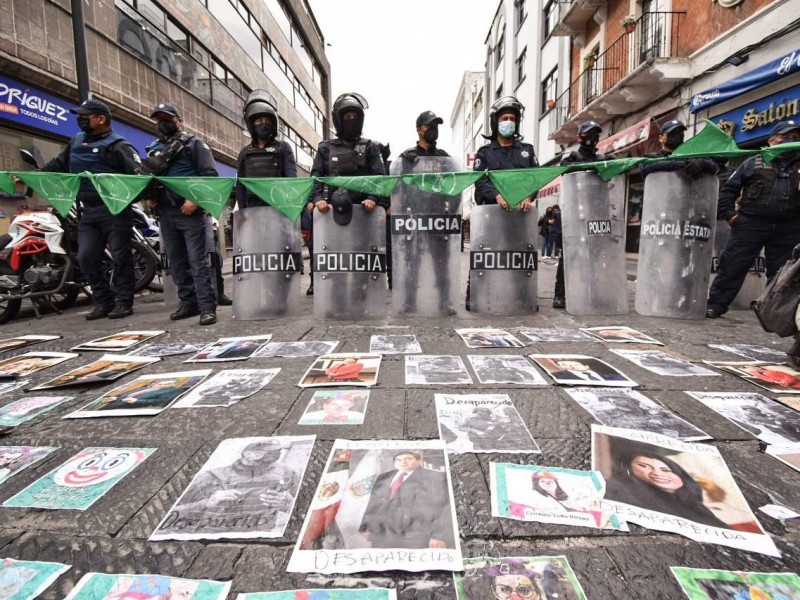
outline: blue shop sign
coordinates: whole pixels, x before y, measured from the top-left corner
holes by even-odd
[[[730,80],[715,88],[710,89],[693,96],[689,110],[693,113],[728,100],[735,97],[763,86],[771,82],[800,71],[800,48],[754,70],[750,71],[739,77]]]
[[[31,86],[26,85],[4,75],[0,75],[0,121],[6,121],[44,131],[66,139],[71,138],[79,132],[75,116],[68,110],[76,105],[74,102],[47,93]],[[113,120],[113,129],[125,138],[144,156],[146,146],[153,142],[157,135],[154,131],[143,131],[121,122]],[[235,169],[217,161],[216,165],[220,176],[236,177]]]
[[[800,114],[800,84],[786,90],[771,95],[736,109],[717,116],[712,119],[719,127],[731,135],[738,144],[767,136],[776,123],[781,121],[794,118],[795,120]]]

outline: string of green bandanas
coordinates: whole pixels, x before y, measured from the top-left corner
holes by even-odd
[[[456,196],[486,174],[512,208],[576,165],[569,165],[495,171],[431,173],[419,173],[403,175],[301,178],[243,178],[237,179],[247,190],[295,222],[307,203],[315,182],[378,196],[390,196],[398,182],[429,192]],[[30,171],[0,172],[0,190],[10,195],[14,193],[15,183],[12,177],[18,177],[55,208],[61,215],[66,215],[75,202],[81,178],[89,178],[111,213],[116,215],[135,200],[154,178],[183,198],[188,198],[218,218],[229,200],[236,178],[230,177],[159,177],[131,175],[81,173],[77,174],[50,173]],[[781,153],[800,149],[800,142],[784,144],[758,150],[740,150],[732,138],[708,120],[703,131],[680,146],[669,158],[722,157],[749,156],[760,152],[766,162],[771,162]],[[586,168],[594,169],[605,182],[642,163],[659,162],[664,158],[624,158],[584,164]]]

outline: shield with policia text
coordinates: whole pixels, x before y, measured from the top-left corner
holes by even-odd
[[[233,312],[234,318],[244,320],[255,320],[277,318],[298,313],[300,306],[300,280],[303,263],[299,222],[293,222],[276,209],[269,206],[256,206],[239,210],[235,215],[233,227],[233,273],[234,295]]]
[[[316,318],[350,320],[382,317],[386,315],[387,260],[386,251],[386,213],[382,207],[376,207],[370,214],[360,205],[356,204],[352,208],[352,219],[345,225],[337,224],[334,219],[334,208],[325,213],[314,211],[314,251],[312,259],[314,263],[314,314]]]
[[[628,312],[627,279],[625,256],[625,187],[623,177],[616,177],[605,183],[593,170],[562,175],[561,185],[562,193],[561,199],[566,308],[569,313],[575,315],[609,315],[624,314]]]
[[[469,290],[471,311],[478,314],[501,315],[515,315],[534,314],[538,309],[536,240],[538,235],[537,211],[533,207],[527,213],[520,210],[506,211],[498,205],[483,205],[473,207],[470,217],[471,225],[470,279]]]
[[[399,181],[391,195],[391,216],[393,291],[393,305],[396,314],[410,316],[442,316],[455,314],[460,292],[461,195],[447,195],[457,189],[457,179],[455,175],[462,168],[458,161],[450,156],[418,157],[413,161],[400,157],[391,164],[391,174],[420,174],[421,187]]]
[[[705,174],[694,180],[681,172],[653,172],[645,179],[635,306],[636,313],[647,316],[704,319],[709,285],[716,219],[718,179],[715,175]]]

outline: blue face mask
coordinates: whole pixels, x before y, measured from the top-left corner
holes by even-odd
[[[511,138],[514,134],[516,130],[516,123],[509,121],[503,121],[498,126],[498,131],[500,135],[506,138]]]

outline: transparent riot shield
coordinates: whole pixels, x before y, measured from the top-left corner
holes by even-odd
[[[695,180],[680,172],[654,172],[645,179],[636,291],[635,310],[642,315],[677,318],[704,319],[709,285],[716,218],[718,179],[715,175],[706,174]]]
[[[593,170],[562,175],[561,181],[561,211],[566,300],[566,309],[571,314],[580,316],[591,315],[612,315],[628,313],[627,280],[625,257],[625,186],[620,176],[605,183]]]
[[[394,312],[399,315],[412,316],[442,316],[455,314],[460,295],[461,195],[451,196],[441,192],[456,188],[454,173],[460,170],[460,163],[452,157],[418,157],[414,163],[400,158],[391,164],[392,175],[414,173],[425,174],[426,183],[432,182],[433,192],[427,192],[399,181],[391,196],[391,225],[393,300]]]
[[[332,209],[325,213],[314,212],[314,250],[312,258],[314,262],[314,316],[319,319],[360,320],[367,318],[380,318],[386,316],[387,259],[386,252],[386,211],[381,207],[376,207],[371,214],[358,205],[354,205],[351,223],[341,226],[334,222]]]
[[[538,309],[537,268],[536,240],[538,235],[538,217],[534,207],[528,213],[517,210],[507,212],[498,205],[473,206],[470,216],[471,229],[470,256],[470,308],[472,313],[494,315],[525,315],[535,313]]]
[[[239,210],[235,214],[233,228],[233,313],[234,319],[255,320],[276,318],[298,314],[300,307],[300,281],[303,262],[299,221],[293,222],[274,208],[267,206],[258,206]]]

